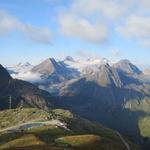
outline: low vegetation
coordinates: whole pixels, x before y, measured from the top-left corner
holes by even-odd
[[[32,149],[41,150],[65,150],[63,149],[72,150],[121,150],[127,150],[124,144],[115,132],[102,126],[99,124],[93,123],[85,119],[83,119],[73,114],[69,111],[66,111],[61,109],[57,109],[46,112],[42,110],[36,109],[31,109],[27,108],[29,109],[24,109],[20,110],[18,109],[2,111],[0,112],[1,126],[0,124],[1,129],[0,136],[0,149],[13,150],[34,150]],[[51,120],[53,119],[57,119],[66,124],[66,128],[62,126],[57,125],[44,125],[32,128],[24,129],[19,129],[12,131],[8,131],[2,132],[2,130],[8,127],[19,125],[20,123],[36,121],[36,120],[45,121]],[[134,150],[138,150],[138,147],[131,143],[129,143]],[[2,122],[9,122],[2,126]]]
[[[139,121],[139,126],[141,134],[143,137],[150,137],[150,116],[148,116],[141,118]]]
[[[34,121],[38,121],[47,120],[52,117],[50,113],[47,112],[40,109],[32,108],[34,109],[27,108],[23,108],[25,109],[14,109],[2,111],[0,111],[0,129],[6,128],[16,125],[27,122]]]
[[[137,112],[138,111],[143,112],[149,114],[150,114],[150,99],[148,98],[146,98],[142,100],[131,100],[127,102],[126,106],[129,108],[130,108],[130,110]]]

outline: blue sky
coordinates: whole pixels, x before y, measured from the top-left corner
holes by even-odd
[[[138,0],[134,1],[126,0],[81,0],[16,0],[0,0],[0,38],[1,64],[5,65],[5,66],[28,61],[34,64],[36,64],[49,57],[61,58],[68,55],[76,57],[84,57],[83,53],[90,57],[96,56],[105,57],[112,60],[117,60],[125,58],[129,59],[135,63],[146,66],[150,66],[150,10],[149,12],[150,4],[150,0]]]

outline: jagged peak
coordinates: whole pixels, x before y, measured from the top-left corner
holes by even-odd
[[[59,68],[59,62],[58,64],[54,58],[49,58],[45,60],[38,65],[34,67],[33,66],[32,72],[44,74],[48,75],[52,74],[55,70]]]
[[[75,60],[70,56],[66,56],[64,60],[64,61],[68,61],[75,62]]]
[[[51,58],[48,58],[42,62],[41,61],[41,65],[42,63],[53,64],[53,65],[57,64],[56,60],[55,59],[50,57]]]
[[[22,67],[27,66],[25,67],[30,66],[32,65],[28,62],[26,62],[24,63],[21,62],[17,64],[17,67]]]
[[[130,60],[126,59],[122,59],[118,62],[123,63],[131,63]]]
[[[142,72],[138,67],[133,64],[127,59],[122,59],[124,60],[121,60],[112,66],[114,66],[114,67],[119,69],[120,70],[129,74],[141,74]]]

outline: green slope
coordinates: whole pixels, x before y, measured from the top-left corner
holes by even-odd
[[[0,121],[1,119],[0,126],[1,131],[0,134],[0,149],[17,150],[23,149],[24,150],[36,149],[37,150],[49,149],[53,150],[62,150],[65,148],[68,150],[78,149],[81,150],[100,150],[98,149],[107,150],[127,150],[124,144],[116,133],[116,132],[110,129],[106,128],[99,124],[94,123],[87,120],[79,117],[73,114],[69,111],[58,109],[52,110],[48,112],[38,109],[15,109],[11,110],[0,111]],[[62,123],[66,125],[66,128],[57,124],[49,124],[26,129],[18,128],[12,131],[4,130],[8,127],[16,126],[23,123],[32,122],[43,122],[50,121],[53,120],[58,120]],[[130,146],[134,150],[138,150],[138,146],[137,146],[130,142],[126,141]]]
[[[149,137],[150,139],[150,99],[148,98],[146,98],[140,101],[136,100],[131,100],[127,102],[126,107],[137,114],[138,114],[139,118],[138,119],[138,124],[140,131],[141,136],[145,137]]]

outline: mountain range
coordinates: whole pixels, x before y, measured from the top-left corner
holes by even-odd
[[[24,72],[22,77],[25,77],[27,75],[32,76],[33,80],[28,80],[33,84],[38,87],[47,91],[54,97],[55,101],[47,101],[52,103],[55,107],[61,108],[68,109],[81,116],[93,121],[99,122],[108,127],[119,131],[125,135],[130,139],[136,142],[141,143],[141,137],[146,138],[149,140],[150,136],[149,130],[150,116],[150,82],[148,74],[141,70],[135,65],[128,60],[120,60],[119,62],[113,63],[106,59],[97,59],[91,60],[91,59],[79,61],[80,60],[75,60],[71,57],[67,56],[63,61],[57,61],[53,58],[49,58],[44,61],[38,65],[34,66],[28,70]],[[18,72],[16,77],[19,77],[20,72]],[[13,81],[15,79],[10,79]]]
[[[61,108],[56,103],[57,99],[54,100],[53,98],[48,92],[38,89],[37,86],[25,81],[14,79],[10,76],[7,70],[1,65],[0,66],[0,104],[0,142],[0,149],[14,150],[25,149],[23,150],[33,149],[37,149],[41,150],[42,148],[49,149],[54,149],[58,148],[61,150],[69,146],[71,150],[82,149],[97,150],[100,148],[109,149],[110,146],[112,150],[126,149],[127,146],[134,150],[135,149],[139,149],[139,147],[123,137],[119,132],[107,128],[102,126],[101,124],[93,123],[74,114],[68,111],[60,109],[51,109],[57,107]],[[11,100],[10,102],[9,96],[11,96]],[[11,107],[9,106],[11,102]]]

